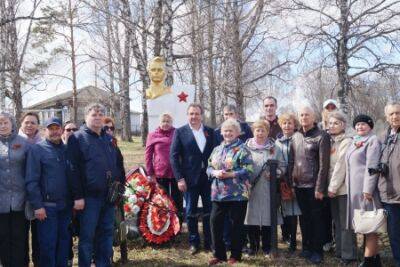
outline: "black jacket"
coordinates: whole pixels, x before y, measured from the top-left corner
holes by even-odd
[[[86,196],[99,197],[104,197],[107,195],[108,183],[111,180],[118,180],[124,183],[125,179],[123,172],[123,160],[117,147],[111,136],[107,134],[102,130],[100,135],[92,131],[86,126],[85,126],[68,138],[67,152],[68,166],[68,176],[72,191],[73,199],[80,199]]]

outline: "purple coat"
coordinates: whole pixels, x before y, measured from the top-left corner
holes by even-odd
[[[146,144],[145,155],[146,170],[148,175],[154,175],[158,178],[174,178],[174,177],[169,159],[170,148],[175,128],[171,128],[170,130],[166,131],[159,127],[153,132],[149,133]]]

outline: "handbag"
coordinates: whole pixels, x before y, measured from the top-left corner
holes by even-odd
[[[353,227],[355,233],[363,234],[378,233],[382,233],[387,232],[387,215],[385,210],[381,208],[377,210],[374,199],[372,201],[373,207],[373,211],[367,211],[362,206],[361,209],[354,209],[354,215],[352,223]]]
[[[24,211],[25,215],[25,218],[30,221],[34,220],[35,218],[34,210],[31,204],[29,203],[31,202],[25,201],[25,207]]]
[[[285,201],[289,201],[294,199],[294,195],[292,190],[287,183],[287,182],[282,180],[280,183],[280,187],[281,199]]]

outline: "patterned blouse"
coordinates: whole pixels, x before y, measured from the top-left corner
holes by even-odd
[[[220,146],[215,147],[209,159],[207,173],[212,181],[211,192],[211,197],[212,201],[247,201],[249,196],[250,182],[250,176],[253,171],[253,162],[249,151],[241,140],[238,139],[232,143],[226,145],[223,141]],[[212,175],[213,170],[224,170],[227,172],[233,171],[235,173],[235,177],[222,179],[217,178]]]

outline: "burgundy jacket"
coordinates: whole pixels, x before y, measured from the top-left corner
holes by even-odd
[[[148,175],[154,175],[158,178],[174,178],[174,177],[169,159],[170,148],[175,128],[171,128],[170,130],[166,131],[159,127],[153,132],[149,133],[146,144],[145,155],[146,170]]]

